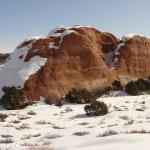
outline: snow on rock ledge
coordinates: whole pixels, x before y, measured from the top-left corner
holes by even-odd
[[[64,25],[61,25],[57,27],[49,32],[48,36],[50,36],[54,34],[59,30],[64,29],[66,30],[70,28]]]
[[[121,39],[119,39],[120,41],[117,45],[116,49],[115,49],[113,54],[111,55],[115,55],[110,57],[113,59],[113,58],[114,56],[114,60],[112,62],[112,64],[111,62],[109,66],[112,70],[113,68],[114,70],[117,65],[119,58],[118,58],[120,54],[119,50],[120,50],[121,47],[125,45],[126,41],[130,40],[130,39],[135,37],[136,36],[140,37],[144,37],[144,36],[140,34],[134,34],[136,33],[131,34],[128,34],[124,36],[123,35]]]
[[[126,41],[136,36],[143,37],[145,37],[143,35],[139,34],[131,33],[133,34],[127,34],[127,35],[122,37],[121,40],[125,42]]]
[[[87,26],[75,25],[70,27],[63,25],[61,25],[57,27],[49,32],[48,36],[59,36],[62,34],[57,31],[66,30],[71,30],[77,28],[93,28],[91,26]]]
[[[28,50],[30,49],[32,45],[37,39],[37,38],[30,38],[31,39],[27,39],[24,41],[33,40],[31,43],[26,46],[20,48],[16,48],[15,50],[10,56],[4,65],[0,67],[0,98],[3,94],[2,90],[3,86],[10,86],[23,87],[25,82],[29,77],[31,75],[36,73],[41,67],[42,66],[46,64],[44,63],[48,60],[46,58],[38,57],[40,56],[35,56],[30,59],[30,61],[26,62],[24,60],[27,54],[28,54]]]
[[[56,44],[54,42],[50,42],[49,45],[49,49],[57,49],[55,50],[59,49],[60,46],[63,41],[64,37],[67,35],[72,34],[70,33],[75,33],[75,31],[71,29],[74,27],[68,27],[67,27],[63,25],[61,26],[60,26],[56,28],[49,32],[51,33],[48,34],[48,38],[49,37],[55,36],[60,37],[59,45],[57,46],[53,45]],[[77,26],[73,26],[75,27]]]

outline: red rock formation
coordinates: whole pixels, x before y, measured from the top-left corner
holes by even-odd
[[[50,36],[47,38],[38,40],[34,43],[27,56],[25,60],[26,61],[30,60],[30,58],[36,55],[47,58],[47,62],[43,68],[37,73],[33,75],[26,81],[24,89],[26,96],[30,99],[37,99],[40,95],[45,97],[49,96],[53,99],[58,99],[65,95],[66,92],[74,87],[79,88],[83,87],[91,90],[96,90],[101,89],[110,85],[113,79],[112,74],[110,70],[107,66],[102,57],[107,50],[106,48],[109,48],[109,51],[113,51],[116,46],[116,39],[112,34],[100,32],[92,28],[83,27],[81,28],[72,28],[73,32],[65,36],[59,46],[60,39],[61,40],[59,36]],[[54,42],[54,46],[58,46],[58,49],[49,49],[48,46],[50,42]],[[39,49],[35,52],[33,51]]]
[[[26,62],[30,60],[33,57],[37,55],[48,59],[46,63],[36,74],[31,75],[25,83],[24,88],[24,92],[27,98],[31,100],[36,100],[41,96],[46,97],[50,97],[52,103],[58,100],[67,93],[70,89],[75,88],[86,88],[90,90],[98,90],[103,89],[109,87],[114,79],[119,78],[123,81],[128,79],[129,80],[134,78],[143,77],[148,77],[150,74],[150,40],[143,37],[135,36],[128,40],[124,41],[124,45],[118,48],[117,45],[119,42],[115,36],[109,33],[99,31],[93,28],[89,27],[74,27],[70,28],[60,28],[50,35],[44,38],[34,41],[25,59]],[[118,61],[113,62],[116,54],[116,50],[119,54],[119,56],[117,53]],[[26,42],[21,45],[25,45],[29,43],[26,40]],[[116,68],[112,68],[115,63]]]
[[[124,46],[121,47],[119,51],[120,53],[119,62],[118,60],[117,66],[115,70],[117,71],[118,76],[121,80],[125,80],[125,83],[128,79],[129,80],[136,78],[147,78],[150,74],[150,40],[144,37],[138,36],[134,36],[134,37],[130,39],[125,42]]]

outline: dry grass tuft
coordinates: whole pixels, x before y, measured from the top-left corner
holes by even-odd
[[[118,132],[111,130],[107,130],[109,131],[105,131],[104,133],[97,135],[97,137],[104,137],[118,134]]]
[[[73,135],[79,136],[83,136],[89,134],[89,132],[87,131],[81,131],[73,133]]]
[[[36,121],[36,124],[43,125],[48,124],[52,124],[44,120],[39,120],[41,121]]]
[[[129,117],[127,116],[120,116],[119,118],[123,120],[129,120]]]
[[[28,150],[53,150],[53,148],[51,146],[47,145],[45,146],[28,146],[30,147],[26,149]]]
[[[140,134],[138,133],[143,134],[149,134],[150,132],[150,131],[147,131],[143,129],[139,130],[132,130],[128,132],[125,133],[130,134]]]
[[[27,129],[29,129],[29,128],[28,124],[23,124],[20,126],[15,128],[18,130]]]
[[[90,123],[88,122],[81,122],[83,123],[79,123],[79,125],[84,125],[82,126],[87,125]]]
[[[62,137],[62,135],[56,134],[49,134],[45,136],[45,138],[50,139],[54,139]]]
[[[31,115],[36,115],[37,113],[31,110],[26,114]]]
[[[0,113],[0,122],[4,122],[5,120],[8,116],[7,114]]]
[[[32,117],[26,116],[19,116],[18,118],[19,120],[23,120],[30,119]]]
[[[11,120],[10,123],[12,123],[17,124],[21,122],[20,120]]]
[[[65,129],[65,127],[57,126],[58,125],[53,125],[52,128],[57,129]]]
[[[0,141],[1,144],[7,144],[15,142],[10,138],[6,138],[1,140]]]
[[[3,138],[10,138],[14,136],[8,134],[4,134],[0,136]]]

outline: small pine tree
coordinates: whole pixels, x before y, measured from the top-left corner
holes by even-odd
[[[139,91],[145,91],[147,88],[147,84],[145,80],[141,78],[136,81],[135,82],[136,85]]]
[[[146,90],[150,90],[150,76],[146,81]]]
[[[139,91],[139,90],[135,82],[133,81],[131,81],[128,83],[127,84],[125,87],[125,92],[126,92],[131,95],[138,95]]]
[[[87,115],[91,116],[95,116],[104,115],[108,113],[108,109],[106,104],[103,102],[96,101],[92,101],[89,105],[85,105],[84,109]]]
[[[14,86],[10,87],[3,87],[2,92],[3,90],[4,94],[0,100],[0,106],[1,104],[3,108],[11,110],[12,109],[19,109],[23,108],[27,105],[28,105],[27,101],[25,99],[25,95],[24,97],[23,93],[21,89],[18,89]]]

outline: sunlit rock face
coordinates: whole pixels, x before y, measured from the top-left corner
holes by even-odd
[[[142,77],[143,78],[147,78],[150,74],[150,40],[146,38],[139,35],[136,35],[126,41],[124,45],[124,46],[121,47],[119,51],[120,51],[120,55],[119,60],[117,64],[116,70],[119,77],[123,80],[123,79],[138,78]]]

